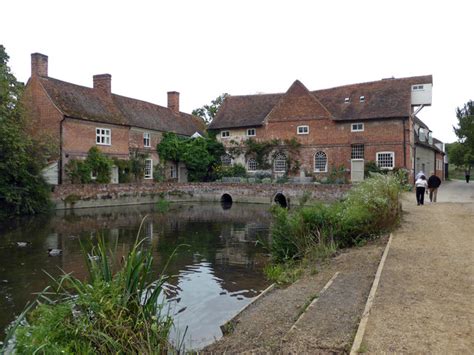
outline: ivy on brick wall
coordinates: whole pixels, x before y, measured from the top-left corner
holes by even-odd
[[[96,147],[92,147],[89,151],[86,160],[81,160],[73,159],[68,162],[65,167],[66,173],[69,178],[71,183],[89,183],[93,182],[98,183],[109,183],[111,179],[111,169],[113,165],[113,160],[109,158]]]

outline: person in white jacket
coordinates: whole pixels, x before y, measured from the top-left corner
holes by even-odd
[[[424,203],[424,198],[425,192],[428,186],[428,184],[425,176],[421,175],[416,181],[415,183],[416,191],[416,195],[417,205],[423,205]]]

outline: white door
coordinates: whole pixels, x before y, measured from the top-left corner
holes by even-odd
[[[111,176],[111,183],[114,184],[118,184],[119,182],[119,174],[118,167],[114,166],[112,167]]]
[[[364,179],[364,160],[362,159],[352,159],[351,162],[351,182],[356,182],[363,181]]]

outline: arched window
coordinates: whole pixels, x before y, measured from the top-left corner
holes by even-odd
[[[226,166],[230,166],[232,162],[232,159],[230,155],[229,154],[225,154],[221,156],[221,159],[222,165]]]
[[[249,160],[248,158],[247,165],[248,171],[256,171],[257,169],[257,162],[254,158],[250,158]]]
[[[286,156],[283,154],[282,153],[278,153],[275,158],[274,161],[274,171],[277,172],[286,172]]]
[[[317,151],[314,157],[314,171],[317,172],[327,172],[327,158],[326,153],[325,153],[321,151]]]

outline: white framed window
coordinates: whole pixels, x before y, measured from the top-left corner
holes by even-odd
[[[96,144],[101,145],[111,145],[111,131],[110,129],[102,128],[96,128]]]
[[[145,179],[152,179],[153,177],[153,160],[151,159],[145,159],[144,176]]]
[[[232,158],[229,154],[225,154],[221,156],[221,162],[223,166],[230,166],[232,162]]]
[[[351,145],[351,159],[364,159],[364,145],[362,144],[355,144]]]
[[[327,166],[328,164],[327,157],[326,153],[322,152],[323,151],[319,151],[315,153],[314,160],[314,172],[327,172]]]
[[[412,91],[423,91],[424,89],[424,85],[413,85],[412,87]]]
[[[351,132],[359,132],[364,131],[364,123],[352,123],[351,126]]]
[[[300,135],[309,134],[309,126],[307,125],[303,125],[301,126],[297,126],[297,134]]]
[[[230,132],[228,131],[221,131],[221,137],[224,138],[230,137]]]
[[[350,97],[346,97],[344,100],[344,101],[346,104],[350,103]]]
[[[256,159],[252,158],[249,158],[247,162],[247,167],[248,171],[256,171],[257,169],[258,168]]]
[[[286,172],[286,167],[287,163],[285,154],[279,153],[275,156],[274,163],[274,171],[277,172]]]
[[[144,134],[143,132],[143,139],[144,147],[151,147],[150,133],[145,132]]]
[[[251,129],[247,129],[247,136],[256,136],[256,129],[254,128],[249,128]]]
[[[175,165],[174,164],[170,166],[170,178],[172,179],[176,179],[178,178],[177,174],[177,170]]]
[[[365,96],[361,95],[360,98],[360,102],[363,103],[365,102]]]
[[[394,163],[395,153],[393,152],[377,152],[376,154],[376,158],[377,166],[382,169],[385,169],[390,170],[394,168]]]

